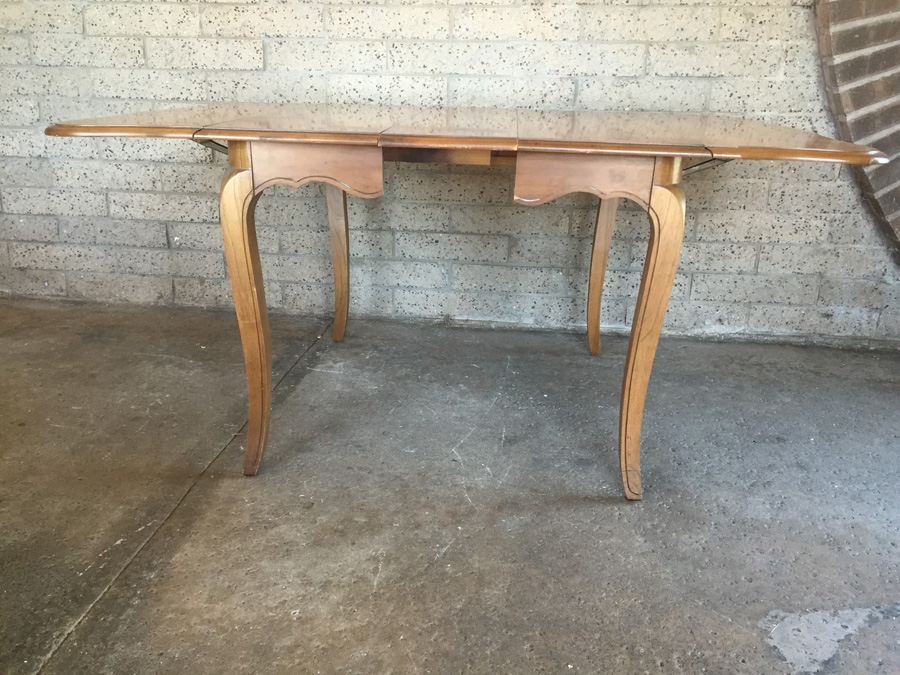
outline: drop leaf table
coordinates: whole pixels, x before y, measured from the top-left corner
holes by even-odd
[[[324,183],[333,267],[335,300],[333,338],[339,342],[345,333],[349,303],[349,255],[346,195],[375,199],[383,194],[383,161],[514,166],[515,175],[514,202],[534,207],[574,192],[589,192],[599,198],[588,285],[587,318],[588,347],[596,355],[600,349],[599,321],[604,272],[619,200],[630,199],[649,215],[650,235],[631,331],[622,387],[619,432],[619,459],[626,498],[641,499],[640,446],[642,419],[651,370],[680,253],[684,229],[685,197],[679,185],[685,173],[736,159],[832,162],[865,165],[888,161],[878,150],[831,139],[811,133],[738,118],[654,113],[547,112],[504,109],[391,107],[359,105],[228,104],[142,113],[56,124],[45,131],[52,136],[162,137],[191,140],[227,153],[231,165],[220,187],[220,214],[225,253],[242,342],[248,386],[248,429],[243,473],[256,475],[266,447],[271,403],[271,348],[263,280],[254,222],[254,204],[265,188],[279,183],[297,187],[313,181]]]

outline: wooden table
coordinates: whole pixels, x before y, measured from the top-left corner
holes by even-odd
[[[254,220],[254,206],[259,195],[270,185],[321,182],[325,187],[335,286],[334,340],[344,337],[349,305],[349,257],[346,194],[372,199],[383,195],[383,161],[432,162],[483,166],[505,164],[515,167],[515,202],[533,207],[575,192],[588,192],[600,198],[591,258],[587,308],[588,347],[594,355],[600,351],[599,318],[604,273],[619,199],[631,199],[648,213],[651,233],[632,325],[622,388],[619,433],[619,458],[626,498],[641,499],[640,440],[644,406],[653,361],[680,253],[684,229],[685,199],[679,184],[684,173],[730,160],[791,160],[869,164],[888,161],[879,151],[796,130],[736,118],[650,113],[542,112],[492,109],[260,104],[211,106],[94,119],[53,125],[45,133],[56,136],[121,136],[179,138],[198,142],[228,153],[231,168],[224,177],[220,194],[220,214],[227,262],[247,373],[249,417],[243,473],[256,475],[266,447],[271,405],[271,351],[268,318]]]

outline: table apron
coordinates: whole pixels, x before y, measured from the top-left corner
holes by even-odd
[[[383,195],[383,164],[382,149],[377,146],[326,144],[305,144],[270,142],[249,143],[250,167],[252,171],[254,188],[257,193],[274,184],[283,184],[298,187],[310,182],[320,182],[329,184],[349,194],[364,198],[375,198]]]
[[[605,155],[582,155],[570,153],[518,151],[516,159],[514,201],[524,205],[539,205],[576,192],[591,193],[603,199],[622,197],[637,201],[645,210],[649,205],[657,160],[653,157],[628,157]]]

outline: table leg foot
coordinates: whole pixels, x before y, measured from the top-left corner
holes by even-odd
[[[345,333],[349,310],[349,241],[346,191],[325,183],[324,188],[326,199],[328,223],[329,227],[334,280],[334,320],[332,330],[332,337],[335,342],[342,341]]]
[[[679,187],[653,185],[648,211],[651,222],[651,232],[631,332],[623,384],[620,415],[620,465],[625,495],[630,500],[641,499],[642,492],[640,474],[640,448],[641,428],[646,396],[653,362],[678,262],[684,230],[684,195]]]
[[[251,172],[247,169],[234,169],[228,173],[223,181],[220,194],[220,214],[226,258],[241,338],[248,386],[248,427],[243,471],[245,475],[255,475],[259,468],[266,446],[271,408],[272,368],[270,331],[253,213],[256,200]]]
[[[607,198],[600,201],[597,215],[593,242],[589,276],[587,308],[587,336],[588,346],[591,354],[596,355],[600,354],[600,326],[601,300],[605,274],[619,198]]]

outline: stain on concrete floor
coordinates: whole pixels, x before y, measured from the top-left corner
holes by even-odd
[[[353,673],[538,672],[797,673],[763,627],[776,610],[802,624],[811,608],[885,608],[896,602],[900,577],[898,546],[900,463],[900,354],[763,345],[718,344],[664,338],[654,374],[644,437],[645,501],[635,505],[621,499],[616,456],[618,394],[626,343],[610,337],[600,358],[589,357],[579,335],[450,328],[353,320],[346,343],[322,342],[292,366],[276,390],[270,450],[256,479],[240,477],[241,435],[193,479],[193,486],[104,591],[84,606],[45,598],[32,584],[4,593],[4,605],[56,609],[45,622],[57,631],[78,623],[45,664],[45,672],[332,672]],[[822,663],[823,672],[895,673],[899,635],[891,617],[872,623],[871,616]],[[166,469],[166,444],[133,453],[123,450],[132,424],[127,418],[116,427],[121,440],[109,453],[130,501],[159,489],[173,502],[183,482]],[[3,572],[5,578],[37,568],[60,547],[44,525]],[[15,660],[0,654],[0,668],[30,673],[23,660],[46,659],[46,640],[20,647]],[[66,564],[58,588],[65,589],[66,575],[123,537],[124,526],[103,531],[90,555]],[[31,468],[46,483],[59,482],[59,467],[49,460]],[[113,491],[91,516],[98,524],[125,496]],[[78,528],[78,513],[58,511],[58,529]],[[191,413],[197,417],[243,403],[239,397]],[[42,440],[38,434],[19,449],[3,448],[7,462]],[[62,359],[78,380],[79,359]],[[201,326],[211,315],[194,311],[191,320]],[[130,481],[136,468],[153,480]],[[101,441],[93,436],[81,442],[88,449]],[[4,505],[18,498],[8,485]],[[52,343],[52,312],[44,328]],[[161,370],[157,387],[174,376]],[[87,399],[102,412],[102,396]]]
[[[893,621],[900,617],[900,603],[883,607],[842,609],[833,611],[822,610],[799,613],[789,613],[778,610],[771,611],[760,624],[767,632],[769,644],[779,652],[794,673],[820,673],[831,669],[837,662],[842,643],[862,630],[884,620]],[[895,660],[893,672],[900,672],[900,661]],[[879,665],[888,665],[882,661]]]

